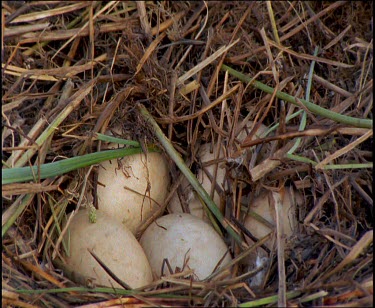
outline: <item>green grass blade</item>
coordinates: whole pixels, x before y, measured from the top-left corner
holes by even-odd
[[[139,147],[134,148],[124,148],[93,153],[66,159],[52,163],[44,164],[40,166],[26,167],[7,169],[2,169],[2,184],[16,183],[34,180],[38,175],[38,167],[40,172],[40,179],[43,179],[64,174],[68,172],[102,162],[108,160],[119,158],[130,155],[141,153],[142,149]],[[157,149],[150,147],[148,151],[152,152]]]
[[[307,101],[311,100],[310,99],[310,95],[312,83],[312,80],[314,71],[315,61],[311,61],[307,85],[305,99]],[[305,110],[304,110],[302,114],[299,129],[299,131],[303,131],[305,129],[307,121],[307,114]],[[288,152],[288,154],[293,154],[297,148],[298,148],[301,142],[302,138],[298,137],[300,138],[297,138],[293,146]],[[318,51],[319,49],[320,48],[316,47],[313,55],[316,56],[318,55]]]
[[[94,134],[96,135],[97,139],[103,141],[112,143],[116,143],[130,146],[137,147],[141,147],[140,143],[136,141],[123,139],[110,136],[99,133]]]

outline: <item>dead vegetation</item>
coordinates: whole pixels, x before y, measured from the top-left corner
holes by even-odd
[[[92,168],[84,168],[58,176],[27,182],[2,185],[3,199],[2,307],[56,307],[185,306],[233,306],[268,305],[349,307],[372,306],[373,300],[372,100],[373,96],[373,9],[371,1],[337,2],[178,2],[110,2],[42,1],[28,2],[4,1],[2,5],[2,139],[3,169],[43,164],[100,151],[100,142],[95,139],[95,133],[105,133],[119,125],[123,130],[119,137],[147,144],[161,144],[136,107],[139,103],[145,106],[192,171],[200,162],[195,158],[201,143],[210,142],[225,149],[224,165],[227,173],[225,190],[221,195],[225,218],[239,236],[244,237],[240,208],[252,206],[240,202],[244,195],[251,200],[263,190],[283,191],[286,186],[294,186],[304,197],[303,205],[298,208],[298,229],[280,252],[277,248],[269,253],[273,256],[282,254],[285,259],[285,275],[281,275],[276,256],[268,266],[266,278],[261,288],[252,290],[248,285],[249,272],[241,260],[249,250],[243,250],[224,232],[235,261],[230,279],[217,275],[204,282],[191,281],[188,270],[154,282],[151,286],[135,292],[103,289],[96,286],[74,284],[52,264],[60,252],[56,247],[55,218],[95,199],[95,173]],[[245,141],[240,144],[236,137],[243,119],[255,121]],[[252,134],[261,123],[274,129],[270,135],[252,142]],[[223,64],[256,80],[248,84],[229,73]],[[319,114],[303,103],[304,99],[324,109],[327,115]],[[179,183],[180,172],[170,159],[173,183]],[[280,96],[276,90],[295,98],[293,104]],[[270,94],[261,89],[256,82],[272,87]],[[346,118],[329,118],[329,110]],[[253,145],[258,146],[252,155],[246,150]],[[269,145],[269,152],[260,150]]]

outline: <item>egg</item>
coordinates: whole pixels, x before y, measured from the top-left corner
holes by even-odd
[[[282,207],[280,219],[280,223],[285,239],[291,236],[297,227],[296,208],[297,204],[302,204],[302,195],[295,191],[291,192],[290,188],[285,188],[283,196],[277,192],[264,192],[254,199],[249,208],[269,223],[267,224],[261,222],[250,214],[245,217],[244,225],[255,238],[260,239],[276,229],[276,212],[274,202],[281,200]],[[268,261],[268,254],[260,247],[256,249],[256,250],[254,255],[250,255],[247,261],[250,267],[252,267]],[[260,285],[265,273],[265,270],[254,277],[250,285],[254,287]],[[275,241],[275,237],[271,237],[265,244],[268,249],[272,250],[272,245]],[[255,242],[245,235],[246,240],[250,246]]]
[[[167,259],[173,271],[186,269],[190,269],[194,270],[194,278],[200,280],[204,279],[214,271],[217,265],[222,266],[227,264],[232,260],[227,247],[223,240],[209,224],[190,214],[182,213],[180,214],[170,214],[159,218],[149,226],[141,237],[140,242],[150,263],[154,275],[157,279],[163,275],[169,275],[168,267],[164,265],[164,272],[162,273],[163,260]]]
[[[288,188],[285,188],[283,197],[277,192],[264,192],[254,199],[250,206],[250,209],[267,221],[270,225],[268,226],[255,218],[251,215],[247,215],[244,224],[247,229],[257,238],[260,239],[265,236],[273,230],[269,226],[273,225],[276,229],[276,214],[274,205],[271,199],[273,194],[282,200],[282,210],[281,223],[283,226],[283,233],[288,237],[293,234],[297,224],[296,215],[296,205],[302,203],[302,197],[298,192],[293,192],[294,197]],[[271,249],[271,239],[266,244],[267,247]],[[246,238],[249,244],[253,244],[252,240],[247,237]]]
[[[183,193],[183,197],[187,202],[191,214],[202,219],[208,220],[202,204],[203,201],[197,196],[189,182],[184,178],[181,185]],[[223,163],[218,164],[211,164],[205,167],[206,171],[213,177],[216,166],[218,165],[216,177],[216,183],[222,191],[225,174],[225,170],[223,167]],[[198,155],[200,162],[205,163],[216,159],[215,151],[210,152],[211,144],[203,144],[199,150]],[[210,194],[213,183],[203,169],[199,169],[197,175],[197,179],[201,184],[208,194]],[[175,193],[172,198],[168,206],[169,213],[183,213],[183,211],[181,203],[177,193]],[[216,189],[214,190],[213,199],[214,203],[220,208],[220,195]],[[221,148],[219,158],[223,158],[224,156],[222,149]]]
[[[112,219],[104,213],[96,210],[96,222],[92,223],[89,219],[89,211],[85,210],[79,210],[72,218],[68,227],[68,231],[64,237],[65,242],[69,245],[69,256],[66,257],[66,266],[71,272],[76,273],[93,281],[95,285],[123,288],[109,276],[89,252],[88,249],[92,250],[97,256],[116,276],[127,284],[132,288],[137,288],[147,285],[152,282],[152,273],[150,265],[142,248],[132,233],[122,224],[117,221]]]
[[[162,154],[155,152],[148,152],[146,157],[143,153],[127,156],[120,160],[112,160],[101,163],[98,172],[98,182],[97,189],[98,209],[124,224],[134,235],[138,230],[139,226],[162,206],[168,193],[169,180],[169,170],[168,165]]]
[[[248,121],[247,123],[237,136],[237,139],[241,142],[243,142],[250,132],[252,130],[254,123],[253,121]],[[265,134],[268,130],[267,126],[266,126],[263,124],[261,124],[253,136],[251,140],[256,140],[256,139],[264,137]],[[243,124],[242,122],[241,125]]]
[[[225,169],[225,162],[223,161],[219,163],[214,163],[205,167],[206,170],[213,178],[215,169],[217,166],[216,182],[211,181],[210,178],[203,169],[199,169],[197,173],[197,179],[202,185],[208,194],[211,194],[211,189],[215,182],[219,188],[219,192],[223,190],[226,170]],[[193,190],[188,181],[184,179],[181,185],[183,193],[183,197],[187,203],[191,214],[207,221],[209,220],[203,208],[202,202]],[[210,143],[201,145],[197,155],[199,161],[203,164],[214,160],[217,158],[216,145],[214,146]],[[184,211],[177,193],[177,192],[173,195],[168,207],[169,213],[183,213]],[[248,133],[247,132],[252,128],[253,122],[249,120],[247,123],[237,136],[237,139],[241,142],[247,137]],[[224,210],[221,204],[220,194],[217,189],[214,189],[213,200],[222,212]],[[264,124],[261,124],[256,133],[252,138],[252,140],[257,139],[269,129]],[[222,145],[217,159],[222,159],[225,157]],[[211,147],[214,150],[211,152]]]
[[[206,217],[203,206],[199,198],[195,193],[192,187],[187,179],[183,178],[181,185],[182,191],[182,197],[187,203],[190,214],[191,214],[202,219],[206,219]],[[183,213],[181,202],[178,196],[177,192],[174,193],[170,202],[167,208],[170,213]]]

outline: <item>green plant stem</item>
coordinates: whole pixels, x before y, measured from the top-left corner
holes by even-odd
[[[151,115],[147,110],[142,104],[138,104],[137,107],[141,115],[145,118],[146,122],[150,124],[152,130],[155,134],[158,139],[161,143],[168,154],[188,180],[193,187],[203,200],[211,211],[221,224],[233,238],[242,248],[246,248],[247,246],[242,240],[241,238],[229,224],[225,222],[225,220],[222,214],[216,205],[212,200],[209,195],[198,181],[195,176],[191,171],[185,164],[183,160],[179,154],[174,148],[168,139],[164,134],[156,122]]]
[[[358,169],[373,168],[373,163],[368,163],[358,164],[354,163],[352,164],[345,164],[331,165],[327,165],[323,166],[322,170],[334,170],[351,169]]]
[[[93,294],[96,293],[114,294],[117,296],[121,295],[122,296],[135,296],[133,295],[147,296],[149,292],[135,289],[131,290],[126,290],[118,288],[108,287],[97,287],[93,288],[81,287],[65,287],[67,288],[45,289],[36,289],[32,290],[28,289],[22,289],[14,290],[14,292],[21,294],[37,295],[38,294],[54,294],[76,292],[86,293],[88,292]],[[185,299],[187,300],[193,298],[188,295],[179,295],[166,293],[164,294],[160,294],[152,295],[156,298],[175,299]],[[194,296],[194,298],[202,298],[198,296]]]
[[[372,162],[370,163],[365,163],[359,164],[355,163],[349,164],[326,165],[321,169],[325,170],[329,170],[350,169],[356,169],[373,168],[373,164]],[[292,154],[286,154],[286,157],[289,159],[305,163],[310,164],[315,167],[317,164],[316,162],[305,157],[299,156]]]
[[[276,303],[277,303],[278,299],[278,295],[274,295],[268,297],[262,298],[247,302],[239,304],[238,307],[257,307],[269,304]],[[286,293],[286,297],[287,299],[291,299],[296,297],[300,295],[303,292],[296,290],[298,291],[291,291]]]
[[[299,102],[301,102],[307,109],[313,113],[332,120],[336,122],[362,128],[373,128],[373,121],[368,119],[360,119],[347,116],[339,114],[330,110],[323,108],[317,105],[303,99],[299,99],[297,103],[296,98],[290,95],[280,91],[277,91],[276,95],[278,98],[298,106],[300,106]],[[227,71],[232,75],[244,82],[249,83],[256,88],[270,94],[274,93],[274,89],[239,72],[223,64],[221,67],[222,70]]]

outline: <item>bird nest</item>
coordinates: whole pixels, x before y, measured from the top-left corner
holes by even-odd
[[[372,2],[224,2],[88,2],[66,1],[29,2],[3,1],[2,98],[3,209],[2,298],[3,307],[47,307],[198,306],[338,306],[342,307],[373,306],[373,240],[372,159],[373,37]],[[188,268],[171,269],[172,273],[140,289],[110,288],[71,279],[55,262],[62,250],[58,231],[66,215],[79,207],[96,206],[96,163],[85,158],[103,152],[104,134],[138,142],[141,152],[155,145],[168,160],[173,184],[158,216],[168,213],[168,203],[176,192],[181,192],[185,167],[194,173],[204,166],[197,155],[203,144],[210,143],[213,149],[221,149],[224,155],[216,158],[225,174],[225,181],[220,190],[220,214],[210,216],[228,246],[232,261],[226,275],[213,275],[202,281],[196,280]],[[269,236],[274,238],[274,245],[269,249],[263,245],[267,239],[254,238],[250,245],[251,228],[245,227],[243,213],[251,210],[253,201],[264,192],[284,194],[291,188],[303,198],[296,209],[296,226],[288,239],[278,235],[278,220]],[[244,261],[257,247],[263,247],[269,261],[251,268]],[[261,270],[265,272],[262,281],[255,287],[249,282]],[[258,138],[252,138],[262,124],[269,132]],[[47,173],[47,166],[60,162],[55,173]],[[237,138],[245,123],[250,123],[242,140]],[[179,160],[171,152],[183,158],[183,167],[175,163]],[[76,165],[68,165],[74,157]]]

